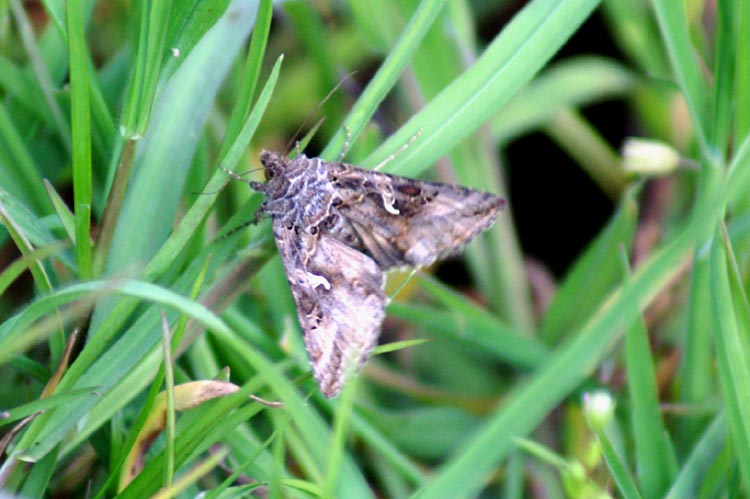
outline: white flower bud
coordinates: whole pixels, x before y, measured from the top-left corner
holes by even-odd
[[[648,176],[663,176],[671,173],[676,169],[680,162],[680,157],[676,150],[670,146],[662,142],[648,139],[636,138],[629,138],[624,143],[622,149],[623,167],[626,173],[630,173]]]

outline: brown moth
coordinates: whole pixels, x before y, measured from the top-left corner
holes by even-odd
[[[266,179],[266,183],[250,182],[251,188],[264,194],[265,198],[256,215],[256,220],[264,215],[271,216],[274,236],[294,299],[314,377],[324,395],[330,399],[340,392],[349,374],[361,368],[378,339],[388,300],[384,292],[384,271],[395,267],[428,265],[457,251],[492,224],[507,201],[494,195],[453,185],[416,180],[359,168],[340,162],[328,162],[302,155],[292,160],[272,152],[263,151],[261,157]]]

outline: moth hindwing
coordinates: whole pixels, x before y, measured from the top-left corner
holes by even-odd
[[[266,183],[250,182],[250,187],[266,195],[255,217],[271,216],[274,236],[294,299],[314,377],[325,396],[332,398],[339,393],[349,375],[361,368],[377,340],[385,314],[384,271],[394,267],[427,265],[456,252],[493,223],[506,201],[495,195],[448,184],[421,181],[363,169],[342,162],[328,162],[302,155],[292,160],[266,150],[260,154],[266,177]]]

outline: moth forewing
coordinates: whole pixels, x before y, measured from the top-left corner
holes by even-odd
[[[457,252],[472,239],[491,226],[506,201],[495,195],[448,184],[416,180],[363,169],[342,162],[328,162],[302,155],[292,160],[265,150],[261,155],[267,181],[263,184],[252,182],[250,186],[266,195],[256,217],[266,214],[272,218],[274,235],[294,299],[314,377],[325,396],[332,398],[340,392],[349,374],[360,370],[377,340],[385,314],[384,271],[396,267],[429,265],[436,260]]]

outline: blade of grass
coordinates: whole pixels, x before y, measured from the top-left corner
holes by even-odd
[[[734,442],[733,448],[738,460],[744,488],[747,490],[750,473],[750,408],[746,402],[750,399],[750,352],[748,348],[748,332],[750,325],[746,300],[736,274],[736,268],[730,265],[734,259],[725,231],[718,231],[711,248],[711,287],[714,328],[717,332],[716,338],[717,358],[720,378],[730,432]]]
[[[603,430],[595,430],[597,440],[601,446],[603,454],[610,472],[617,486],[618,490],[624,499],[641,499],[642,497],[637,488],[629,472],[626,464],[618,454],[615,449],[611,441]],[[658,497],[656,496],[645,496],[648,497]]]
[[[299,432],[317,465],[322,470],[325,466],[325,460],[328,453],[328,443],[332,437],[330,430],[323,422],[317,413],[305,409],[306,403],[299,395],[288,379],[279,372],[278,367],[244,341],[234,335],[216,330],[216,337],[235,352],[242,356],[249,365],[253,366],[283,404]],[[343,455],[336,491],[338,497],[372,497],[372,491],[355,465],[350,456]]]
[[[331,89],[335,88],[340,79],[337,61],[332,57],[334,40],[329,35],[331,31],[314,5],[308,2],[286,2],[283,4],[285,13],[293,25],[298,38],[305,52],[305,56],[313,66],[308,75],[311,86],[316,86],[321,89]],[[335,92],[321,103],[323,116],[342,116],[345,112],[345,102],[341,93]],[[335,124],[329,122],[323,124],[326,129]]]
[[[175,454],[177,467],[181,468],[191,461],[198,458],[216,443],[227,439],[229,434],[239,425],[254,416],[264,408],[261,404],[255,403],[243,406],[246,402],[249,394],[257,387],[257,383],[247,382],[237,393],[214,400],[195,408],[182,416],[178,422]],[[121,499],[151,497],[154,492],[161,487],[164,467],[164,451],[160,451],[147,461],[143,469],[117,497]]]
[[[61,224],[70,241],[75,245],[76,237],[75,215],[70,211],[65,202],[49,181],[45,179],[44,184]]]
[[[117,223],[106,265],[108,273],[118,272],[135,262],[150,260],[172,232],[174,216],[178,208],[180,194],[195,146],[195,139],[204,125],[208,110],[231,63],[249,31],[255,14],[248,0],[234,0],[224,15],[194,48],[172,77],[169,86],[164,90],[155,106],[149,129],[141,141],[135,158],[134,171]],[[98,306],[92,326],[95,331],[101,317]]]
[[[55,255],[68,245],[64,242],[61,242],[39,248],[37,248],[23,255],[4,268],[0,274],[0,297],[6,290],[25,270],[30,269],[39,262],[49,257]]]
[[[166,54],[165,48],[166,36],[169,26],[169,15],[172,4],[171,0],[153,3],[149,2],[141,3],[139,39],[134,73],[128,91],[122,121],[125,137],[140,136],[145,132],[151,114],[157,87],[159,74]]]
[[[615,292],[570,341],[518,391],[490,418],[485,425],[468,439],[459,451],[446,462],[426,485],[413,494],[414,498],[462,497],[474,495],[482,486],[490,470],[513,450],[513,437],[526,434],[539,424],[546,414],[588,375],[607,348],[621,333],[623,323],[633,321],[637,311],[648,304],[679,270],[688,253],[708,221],[718,212],[724,198],[733,193],[725,191],[722,196],[715,196],[713,202],[696,214],[694,220],[663,248],[653,254],[651,258],[637,270],[632,279]],[[744,176],[749,173],[738,169]]]
[[[715,376],[711,375],[715,370],[715,362],[713,356],[715,335],[710,285],[711,279],[709,256],[709,243],[698,244],[694,252],[694,259],[691,271],[692,275],[690,293],[688,301],[688,321],[682,362],[680,368],[680,377],[682,384],[679,402],[688,405],[699,404],[711,397],[717,390]],[[680,452],[687,452],[693,444],[694,440],[704,429],[709,420],[705,414],[688,414],[679,423],[676,441],[680,443]]]
[[[682,389],[680,394],[681,402],[688,404],[701,403],[715,392],[715,362],[712,356],[715,335],[712,304],[710,248],[714,223],[706,224],[702,237],[696,241],[694,253],[687,332],[680,375]],[[705,138],[718,146],[723,140],[721,130],[727,126],[726,103],[721,101],[724,97],[720,92],[732,87],[727,79],[725,63],[718,61],[715,76],[719,78],[714,97],[710,136]],[[680,31],[686,29],[684,5],[661,5],[657,10],[662,31],[666,29],[670,19],[674,25],[672,46],[681,46],[683,51],[692,49],[686,34]],[[697,210],[709,202],[720,184],[721,171],[709,158],[703,157],[697,187]],[[695,437],[704,429],[707,419],[701,416],[689,415],[680,422],[678,442],[685,448],[679,450],[685,453],[692,444]],[[697,62],[693,62],[693,67],[682,69],[688,73],[685,77],[693,81],[692,87],[702,86],[699,78]],[[722,33],[718,35],[717,46],[726,42],[726,20],[720,17],[718,28]],[[714,147],[717,158],[725,158],[725,151],[720,147]],[[677,54],[668,51],[673,66],[678,64]],[[687,89],[682,89],[690,107],[692,101]],[[698,110],[691,109],[691,115],[695,123]],[[708,103],[709,93],[702,97]],[[704,124],[693,124],[698,129]]]
[[[219,467],[226,458],[228,453],[227,450],[222,448],[194,466],[178,479],[175,483],[165,487],[156,494],[152,496],[155,499],[170,499],[187,490],[189,487],[197,482],[215,468]]]
[[[680,470],[679,474],[664,499],[681,499],[694,496],[704,482],[707,472],[726,446],[727,428],[726,414],[722,411],[716,416],[700,437]]]
[[[728,152],[727,145],[730,138],[732,123],[733,94],[735,71],[735,64],[740,64],[739,59],[726,56],[733,52],[735,38],[734,25],[738,20],[734,17],[734,13],[732,7],[737,3],[724,0],[719,0],[717,7],[716,45],[715,49],[714,88],[712,99],[711,120],[713,124],[708,131],[710,140],[718,155],[724,160]]]
[[[727,22],[736,22],[734,49],[725,53],[717,54],[717,56],[734,62],[736,79],[734,83],[735,98],[734,111],[736,113],[734,135],[734,141],[737,143],[750,132],[750,0],[741,0],[734,2],[719,2],[719,15],[724,17]],[[735,7],[731,8],[730,3]]]
[[[494,139],[504,143],[538,128],[548,121],[559,111],[568,108],[578,108],[601,101],[626,95],[632,90],[636,82],[633,74],[615,61],[599,57],[589,56],[578,56],[564,59],[549,66],[527,85],[501,110],[491,120]]]
[[[490,231],[484,234],[466,248],[465,257],[474,282],[493,310],[497,311],[515,327],[528,334],[535,329],[533,307],[521,251],[511,217],[503,214]],[[421,109],[425,101],[431,101],[443,89],[452,83],[476,57],[476,34],[455,3],[449,3],[445,14],[432,27],[425,37],[411,64],[415,78],[414,85],[411,79],[405,79],[406,95],[411,96],[412,108],[416,110]],[[449,157],[453,172],[448,172],[443,169],[438,171],[444,179],[502,195],[507,193],[503,176],[498,174],[500,163],[496,150],[496,144],[491,138],[487,126],[459,143],[450,152]],[[454,31],[440,28],[449,24],[455,26]],[[440,65],[435,66],[434,60],[442,61]]]
[[[239,133],[251,109],[251,105],[255,92],[268,39],[272,17],[273,0],[260,0],[243,73],[241,86],[238,92],[239,100],[235,103],[218,156],[224,157]]]
[[[20,313],[4,322],[0,327],[0,362],[5,362],[12,355],[19,352],[16,345],[23,343],[23,332],[37,320],[53,311],[55,307],[60,306],[95,295],[105,293],[114,293],[160,304],[174,308],[189,315],[195,320],[211,329],[226,329],[225,325],[212,312],[201,305],[186,299],[170,290],[147,282],[128,279],[95,281],[68,286],[38,300],[27,307]]]
[[[63,113],[54,95],[57,89],[52,76],[38,45],[34,37],[33,29],[19,0],[10,0],[10,6],[18,26],[20,35],[38,82],[40,83],[45,100],[53,119],[59,137],[67,151],[71,153],[71,132]]]
[[[709,145],[706,131],[709,93],[701,74],[701,63],[696,59],[695,50],[690,39],[685,4],[681,2],[674,2],[670,0],[654,0],[653,6],[667,52],[678,84],[684,95],[690,114],[698,143],[705,158],[710,161],[715,161],[713,148]]]
[[[2,163],[4,167],[0,173],[0,184],[10,192],[15,193],[18,199],[23,199],[25,204],[31,209],[38,213],[47,213],[50,207],[49,202],[42,191],[42,178],[37,169],[30,151],[15,126],[4,103],[0,101],[0,144],[4,150],[0,152],[4,157]]]
[[[51,452],[41,460],[33,464],[20,491],[20,497],[40,497],[44,496],[57,465],[57,461],[58,457],[56,452]]]
[[[459,330],[461,338],[476,342],[480,347],[485,348],[489,346],[491,350],[496,352],[501,359],[528,367],[535,366],[547,359],[549,353],[543,345],[535,340],[524,336],[487,311],[482,309],[466,297],[433,279],[425,275],[418,275],[420,285],[454,315],[454,320],[448,321],[449,325],[464,324]],[[457,330],[453,328],[453,335]]]
[[[171,334],[170,327],[165,314],[162,312],[161,316],[163,333],[162,338],[163,372],[163,377],[165,382],[166,402],[166,426],[165,437],[166,441],[164,475],[163,482],[165,488],[170,487],[174,479],[175,467],[175,443],[176,431],[175,396],[174,392],[175,386]]]
[[[214,204],[222,187],[229,181],[229,177],[221,170],[217,168],[204,189],[206,194],[198,198],[185,215],[166,241],[146,267],[145,276],[155,278],[161,275],[169,266],[175,257],[182,249]],[[283,56],[279,56],[262,91],[252,111],[248,116],[236,138],[232,143],[224,157],[220,158],[220,164],[231,170],[238,163],[252,138],[269,103],[279,75]]]
[[[625,365],[627,373],[632,428],[635,442],[635,457],[637,477],[644,497],[661,497],[668,488],[673,479],[673,474],[676,470],[671,469],[672,461],[669,457],[673,450],[661,413],[655,369],[646,326],[639,312],[633,322],[628,326],[625,336]],[[630,271],[627,261],[627,256],[623,255],[626,276],[626,280],[630,278]]]
[[[377,165],[405,143],[421,129],[423,133],[417,141],[386,165],[385,171],[414,177],[484,123],[513,97],[548,61],[588,16],[598,4],[599,0],[535,0],[526,5],[491,43],[475,63],[412,118],[362,163],[366,167]]]
[[[3,425],[9,424],[22,419],[34,413],[48,410],[70,402],[79,400],[83,398],[97,396],[95,387],[72,390],[65,393],[60,393],[26,403],[8,410],[1,421]]]
[[[214,330],[226,330],[224,323],[204,306],[165,288],[146,282],[123,279],[114,281],[93,281],[68,287],[35,302],[18,315],[0,326],[1,359],[26,346],[30,340],[25,332],[32,323],[49,312],[50,308],[60,306],[89,298],[115,293],[123,296],[135,298],[183,312],[205,327]],[[85,386],[100,384],[105,391],[139,360],[143,350],[155,349],[158,338],[158,310],[152,308],[135,323],[130,335],[122,338],[106,353],[97,360],[96,367],[79,380]],[[70,426],[67,421],[73,424],[79,419],[69,420],[76,414],[89,409],[85,404],[79,404],[74,407],[67,407],[63,414],[58,411],[45,414],[30,427],[17,447],[17,452],[27,452],[27,459],[38,459],[51,449],[65,434]],[[65,424],[56,423],[50,426],[45,424],[50,417],[65,420]],[[72,384],[66,374],[58,389],[65,389]],[[137,348],[131,346],[138,339]]]
[[[71,0],[66,3],[66,9],[70,66],[71,118],[74,205],[76,242],[76,252],[79,276],[82,281],[93,278],[92,244],[90,238],[90,232],[92,205],[91,124],[88,79],[88,60],[85,37],[82,0]]]
[[[4,226],[11,237],[18,251],[24,256],[29,255],[34,249],[31,243],[21,228],[15,221],[7,210],[0,204],[0,225]],[[52,285],[48,275],[44,267],[41,262],[37,260],[29,267],[37,287],[42,293],[49,293],[52,289]]]
[[[388,55],[353,107],[341,128],[330,141],[320,156],[325,159],[332,160],[338,157],[347,139],[347,129],[350,143],[355,141],[377,109],[379,105],[396,82],[399,76],[406,66],[434,21],[444,6],[446,0],[422,0],[393,48],[389,51]],[[371,168],[379,162],[370,162]]]

